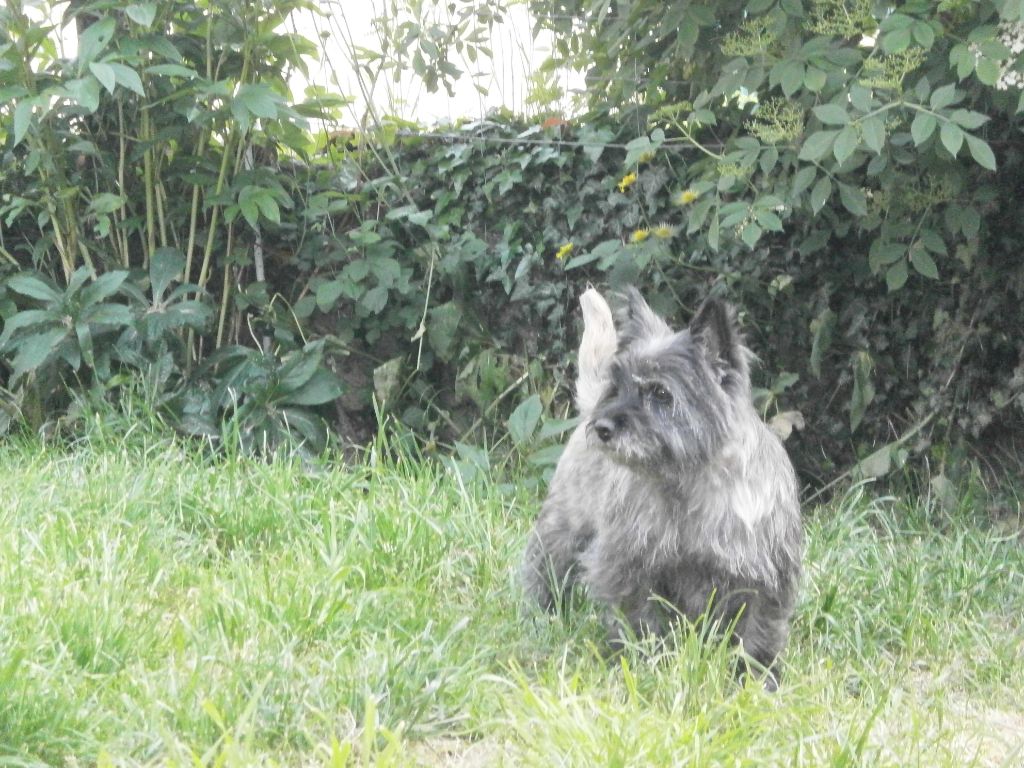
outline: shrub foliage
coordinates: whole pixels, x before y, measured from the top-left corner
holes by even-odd
[[[479,459],[464,443],[510,427],[512,443],[540,465],[552,460],[544,442],[567,425],[541,416],[565,416],[565,374],[575,341],[575,298],[588,281],[613,288],[634,282],[680,324],[709,291],[740,305],[751,345],[762,358],[759,400],[767,416],[807,426],[790,440],[804,470],[821,478],[857,459],[864,474],[879,474],[934,442],[984,437],[1021,414],[1024,275],[1018,259],[1021,79],[1017,57],[1024,45],[1020,3],[910,3],[894,8],[861,2],[676,3],[537,0],[533,8],[559,40],[550,67],[575,66],[588,70],[587,116],[526,122],[502,115],[431,132],[391,120],[371,134],[332,132],[344,100],[319,88],[292,100],[286,77],[314,47],[279,24],[299,2],[264,5],[232,0],[214,6],[186,2],[71,5],[80,36],[77,58],[59,58],[49,32],[14,2],[0,10],[0,136],[3,146],[0,255],[8,272],[0,288],[0,359],[6,379],[3,413],[41,422],[61,413],[75,389],[115,396],[126,381],[142,381],[152,402],[183,430],[219,437],[226,425],[251,448],[269,447],[290,433],[317,447],[325,438],[322,418],[357,439],[385,412],[432,441],[455,441],[465,462]],[[419,51],[426,71],[448,55],[429,48]]]

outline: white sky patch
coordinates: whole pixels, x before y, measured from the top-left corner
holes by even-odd
[[[382,41],[373,21],[387,12],[389,0],[320,0],[321,14],[304,10],[293,13],[286,25],[320,47],[319,61],[307,61],[309,79],[297,71],[290,80],[294,97],[300,101],[307,85],[314,84],[353,100],[344,122],[352,127],[373,123],[373,117],[389,115],[427,125],[453,122],[462,118],[481,119],[493,110],[504,107],[518,114],[536,113],[539,108],[529,103],[530,77],[551,53],[551,34],[543,33],[535,40],[533,34],[533,18],[523,2],[511,6],[500,23],[494,23],[487,42],[493,57],[480,56],[475,63],[451,51],[452,61],[464,74],[454,84],[454,93],[450,96],[442,85],[432,94],[412,71],[401,72],[396,82],[389,71],[374,79],[352,65],[353,46],[380,51]],[[570,113],[571,90],[582,90],[583,78],[578,73],[558,72],[557,83],[566,94],[555,108]],[[73,22],[58,28],[54,34],[61,55],[72,59],[77,53],[77,36]],[[63,1],[47,8],[28,5],[25,9],[42,23],[46,18],[59,25],[69,4]]]

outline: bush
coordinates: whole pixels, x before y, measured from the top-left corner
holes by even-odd
[[[808,426],[789,441],[804,476],[822,480],[859,459],[861,474],[881,474],[935,440],[988,439],[1021,413],[1022,270],[1017,255],[1020,151],[1013,9],[974,5],[904,5],[895,13],[831,3],[665,4],[644,1],[629,14],[589,15],[590,3],[566,3],[563,12],[587,18],[579,50],[563,27],[561,54],[572,62],[592,53],[590,115],[581,122],[554,115],[538,124],[502,115],[429,133],[392,121],[372,135],[330,133],[341,99],[316,89],[294,104],[284,83],[287,67],[301,67],[310,42],[273,31],[292,3],[257,10],[242,2],[205,10],[183,3],[118,5],[79,16],[79,58],[57,59],[43,29],[9,5],[3,14],[0,127],[4,139],[2,244],[9,275],[0,287],[0,364],[6,372],[3,419],[19,406],[30,421],[53,419],[82,387],[116,397],[124,377],[145,377],[158,404],[182,430],[219,439],[227,432],[255,450],[294,437],[319,448],[326,418],[347,439],[366,439],[383,412],[432,443],[455,442],[462,462],[477,456],[465,443],[502,439],[540,467],[554,460],[548,443],[567,427],[569,367],[575,347],[576,297],[589,281],[612,289],[633,283],[680,325],[709,292],[741,306],[750,345],[762,358],[757,399],[767,417],[799,410]]]

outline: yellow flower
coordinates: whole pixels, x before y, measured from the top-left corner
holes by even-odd
[[[635,183],[637,179],[636,173],[631,172],[623,177],[618,184],[618,188],[621,193],[623,193]]]
[[[574,245],[571,241],[562,245],[558,250],[555,255],[555,259],[560,261],[565,259],[574,249]]]
[[[679,193],[676,198],[675,202],[680,205],[688,205],[697,199],[700,195],[700,193],[692,188],[689,188]]]
[[[647,239],[651,235],[651,230],[647,228],[636,229],[631,235],[630,238],[630,243],[641,243]]]
[[[674,229],[668,225],[664,224],[661,224],[653,229],[652,234],[659,239],[666,239],[671,238],[674,234]]]
[[[655,155],[655,151],[645,151],[639,156],[637,160],[638,164],[646,163],[654,159]]]

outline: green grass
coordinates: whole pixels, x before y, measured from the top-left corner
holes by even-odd
[[[515,581],[516,562],[538,504],[529,492],[517,497],[484,482],[465,486],[441,467],[402,460],[347,469],[339,465],[216,459],[171,442],[95,440],[63,451],[22,441],[0,447],[0,765],[444,765],[1015,766],[1024,762],[1024,633],[1024,554],[1019,503],[994,523],[968,488],[958,510],[872,497],[870,488],[854,489],[838,503],[806,511],[809,545],[806,577],[780,693],[732,683],[728,649],[683,635],[674,649],[651,657],[630,652],[611,662],[601,659],[601,632],[595,609],[583,603],[563,621],[525,609]]]

